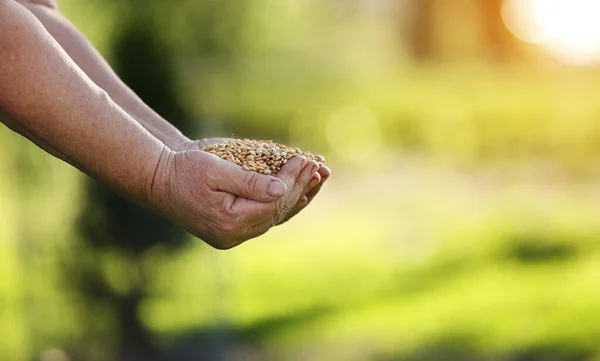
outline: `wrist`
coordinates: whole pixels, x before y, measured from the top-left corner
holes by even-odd
[[[157,160],[151,165],[151,177],[146,183],[145,195],[147,205],[152,209],[164,215],[169,217],[172,215],[171,204],[169,200],[170,195],[171,177],[174,161],[175,154],[176,152],[169,147],[164,145]]]
[[[149,115],[135,108],[128,107],[126,103],[125,105],[120,105],[126,112],[140,124],[150,133],[173,151],[178,151],[180,150],[192,141],[176,128],[174,127],[164,119],[157,114],[151,114]]]

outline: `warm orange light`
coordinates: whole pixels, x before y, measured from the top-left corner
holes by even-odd
[[[546,49],[553,54],[571,63],[582,64],[590,64],[600,62],[600,0],[505,0],[503,6],[502,13],[505,23],[510,31],[520,39],[527,42],[543,44]]]

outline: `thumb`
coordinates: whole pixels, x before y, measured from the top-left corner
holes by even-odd
[[[297,181],[300,174],[307,164],[307,160],[301,157],[293,157],[283,166],[276,176],[283,181],[290,190],[294,187]]]
[[[221,179],[214,179],[217,186],[217,190],[227,192],[237,196],[265,203],[274,201],[282,197],[287,192],[287,187],[285,183],[276,177],[261,174],[251,171],[246,171],[239,166],[227,161],[219,160],[218,169],[218,173]]]

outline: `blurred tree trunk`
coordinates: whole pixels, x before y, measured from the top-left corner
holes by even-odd
[[[182,229],[169,221],[125,200],[96,182],[89,180],[85,189],[86,199],[82,208],[79,225],[82,241],[81,247],[86,256],[75,265],[80,295],[90,306],[87,316],[91,325],[98,324],[93,347],[106,347],[111,349],[112,358],[122,361],[159,361],[172,360],[168,355],[172,350],[161,349],[154,336],[140,317],[140,306],[150,296],[149,291],[152,282],[149,268],[158,268],[160,264],[148,265],[147,254],[158,246],[163,250],[171,251],[180,249],[188,238]],[[238,42],[243,38],[242,28],[249,0],[214,1],[198,2],[190,1],[177,3],[187,9],[187,17],[178,34],[168,32],[173,13],[182,10],[171,2],[160,0],[146,0],[143,5],[138,1],[126,1],[119,3],[118,17],[119,30],[112,42],[112,65],[122,80],[152,108],[188,136],[195,136],[201,122],[192,121],[180,100],[178,79],[176,73],[176,58],[183,53],[186,58],[200,60],[204,57],[226,63],[228,59],[233,59]],[[105,271],[107,255],[118,255],[118,277],[126,282],[128,288],[115,290]],[[217,359],[231,346],[226,335],[209,336],[215,358],[202,357],[206,360]],[[186,48],[173,49],[174,37],[187,37]],[[99,318],[111,320],[109,334],[102,327]],[[231,23],[223,34],[223,23],[227,20]],[[103,314],[98,314],[97,309],[102,309]]]
[[[416,61],[421,62],[432,60],[434,56],[434,18],[434,0],[413,0],[412,3],[413,10],[412,12],[413,16],[410,20],[409,33],[409,37],[410,51],[412,56]]]
[[[119,361],[163,361],[167,359],[161,352],[151,333],[140,319],[139,307],[148,295],[148,270],[143,266],[146,253],[161,244],[164,249],[176,249],[182,245],[187,235],[179,227],[167,220],[127,201],[93,180],[89,180],[85,188],[86,199],[83,205],[79,224],[83,242],[82,247],[88,258],[84,264],[75,265],[78,276],[79,293],[90,306],[87,316],[92,326],[98,317],[113,320],[109,336],[117,347],[113,352]],[[140,13],[144,7],[120,15],[122,24],[121,29],[114,41],[113,67],[122,79],[150,106],[184,132],[192,132],[194,126],[178,101],[176,79],[169,46],[163,42],[153,21],[151,13]],[[116,290],[105,272],[107,254],[117,255],[117,264],[109,264],[119,272],[116,277],[124,281],[128,288]],[[103,314],[98,315],[94,310],[101,307]],[[135,2],[122,6],[135,8]],[[107,330],[99,330],[99,335],[105,335]],[[100,340],[99,347],[104,346]]]
[[[89,180],[84,190],[86,199],[81,209],[79,225],[81,237],[80,251],[71,271],[83,301],[87,303],[86,311],[89,345],[80,345],[78,354],[88,354],[91,349],[108,349],[106,360],[133,361],[162,361],[174,359],[168,356],[173,350],[163,350],[140,316],[140,306],[150,296],[152,268],[158,268],[160,264],[149,265],[147,255],[159,245],[161,250],[172,251],[180,249],[188,238],[181,228],[168,221],[125,200],[96,182]],[[188,136],[198,135],[199,122],[194,122],[180,102],[179,86],[176,74],[176,62],[182,56],[196,64],[207,58],[210,64],[215,62],[222,66],[233,60],[244,39],[243,25],[250,12],[246,11],[251,4],[251,0],[205,1],[180,1],[146,0],[118,2],[116,21],[119,25],[119,30],[112,39],[112,66],[125,83],[151,107]],[[208,331],[218,333],[201,337],[209,341],[215,357],[202,356],[202,360],[218,359],[231,347],[228,334],[222,335],[215,330]],[[106,272],[106,262],[114,262],[115,254],[117,259],[116,276],[127,285],[126,289],[115,290]],[[176,33],[172,31],[172,19],[178,17],[173,14],[184,15]],[[197,77],[206,77],[212,68],[204,66]],[[174,44],[178,43],[185,38],[185,45],[175,50]],[[175,360],[183,360],[180,355]]]
[[[510,60],[515,54],[515,39],[505,25],[502,16],[502,6],[503,0],[487,0],[483,1],[476,1],[479,7],[479,11],[482,17],[484,26],[485,48],[487,53],[491,56],[493,60],[503,61]]]

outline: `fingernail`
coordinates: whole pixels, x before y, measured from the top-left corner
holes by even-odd
[[[317,172],[319,168],[318,164],[317,164],[313,165],[313,167],[311,173],[313,174]]]
[[[307,165],[308,161],[306,158],[303,158],[302,161],[302,168],[303,168]]]
[[[280,181],[276,180],[272,180],[269,186],[268,192],[267,192],[269,196],[273,197],[277,197],[281,196],[284,192],[285,188],[284,184]]]

